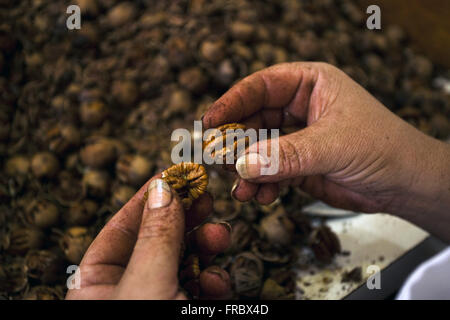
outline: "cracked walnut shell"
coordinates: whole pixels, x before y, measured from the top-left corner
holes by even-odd
[[[162,177],[178,194],[182,200],[183,205],[185,209],[191,208],[192,202],[205,192],[208,184],[208,176],[204,167],[200,164],[187,162],[181,162],[181,163],[174,165],[162,172]]]

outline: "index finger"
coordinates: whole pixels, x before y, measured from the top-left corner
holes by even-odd
[[[221,97],[212,105],[208,109],[202,119],[204,128],[207,129],[217,127],[226,123],[241,122],[262,109],[267,109],[282,108],[288,106],[294,100],[304,100],[305,94],[309,95],[307,91],[310,87],[309,83],[312,77],[304,76],[305,71],[309,71],[311,67],[309,63],[283,63],[257,72],[245,78],[236,84]]]

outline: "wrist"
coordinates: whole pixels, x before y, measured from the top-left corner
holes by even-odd
[[[404,189],[402,195],[396,203],[393,212],[399,216],[436,234],[448,233],[450,226],[450,145],[427,136],[421,134],[421,139],[417,139],[413,147],[414,149],[406,163],[410,164],[410,173],[411,177],[409,185]]]

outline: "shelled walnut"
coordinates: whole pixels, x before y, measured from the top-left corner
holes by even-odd
[[[249,144],[250,138],[244,134],[246,129],[245,125],[237,123],[230,123],[218,127],[207,136],[203,144],[204,153],[209,155],[213,159],[219,160],[226,165],[235,163],[239,154],[245,151]],[[232,163],[228,163],[227,158],[231,158]]]
[[[162,177],[179,195],[185,208],[189,208],[192,204],[192,202],[205,192],[208,184],[208,176],[205,169],[202,165],[196,163],[182,162],[182,163],[174,165],[162,172]]]

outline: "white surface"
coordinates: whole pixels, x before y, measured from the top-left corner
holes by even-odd
[[[306,270],[299,271],[297,284],[304,293],[300,298],[307,299],[329,299],[334,300],[343,298],[364,283],[371,274],[366,272],[368,265],[376,265],[382,270],[408,251],[424,240],[428,235],[425,231],[401,219],[385,214],[374,214],[366,215],[362,214],[355,216],[332,220],[328,224],[337,234],[341,242],[342,250],[351,252],[349,256],[338,256],[330,266],[322,267],[312,266]],[[362,281],[358,283],[341,283],[342,274],[358,266],[362,267]]]
[[[445,250],[426,262],[422,263],[408,279],[398,295],[397,299],[401,300],[422,299],[443,299],[450,300],[450,247]]]

